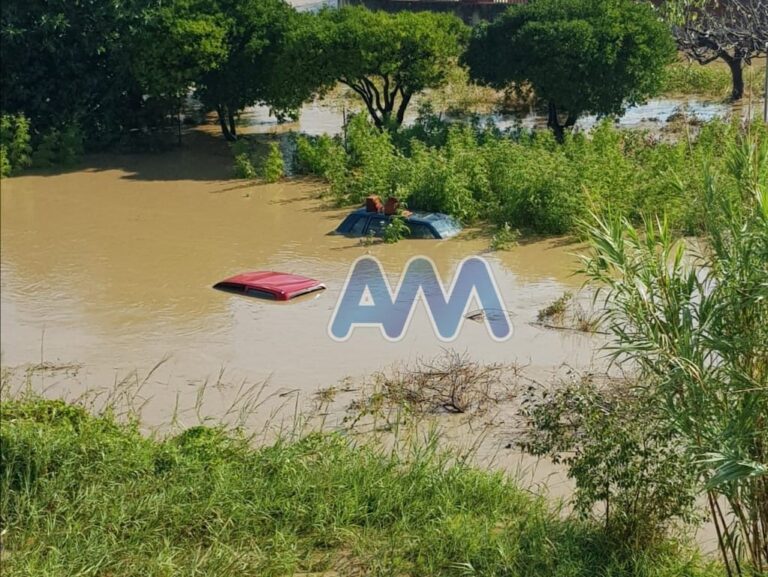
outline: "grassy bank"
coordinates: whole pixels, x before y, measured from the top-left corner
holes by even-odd
[[[242,435],[199,426],[167,439],[142,437],[136,424],[120,424],[107,414],[95,418],[79,407],[49,400],[4,401],[0,429],[0,478],[4,575],[239,575],[419,575],[593,576],[597,575],[698,576],[719,574],[716,567],[703,564],[692,550],[670,541],[643,551],[630,551],[590,522],[561,517],[542,500],[522,490],[501,475],[473,469],[425,444],[398,454],[368,446],[353,446],[339,434],[317,435],[254,449]]]

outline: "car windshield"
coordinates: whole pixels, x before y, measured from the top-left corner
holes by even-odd
[[[442,218],[434,220],[431,224],[443,238],[456,235],[460,232],[461,228],[460,224],[453,218],[449,216],[446,216]]]

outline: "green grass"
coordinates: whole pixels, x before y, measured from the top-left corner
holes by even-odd
[[[253,448],[242,435],[214,428],[196,427],[165,439],[142,436],[136,423],[119,425],[109,414],[93,417],[81,408],[58,401],[28,400],[1,403],[0,468],[3,574],[63,576],[196,575],[270,576],[307,573],[351,575],[648,576],[658,577],[719,575],[716,566],[702,563],[694,551],[671,541],[644,551],[628,551],[592,523],[564,518],[544,501],[518,488],[501,474],[472,469],[426,444],[399,455],[369,446],[355,446],[338,434],[310,435],[298,441]]]
[[[730,71],[724,62],[717,61],[707,65],[701,65],[697,63],[677,62],[667,67],[664,83],[662,90],[665,95],[672,96],[691,95],[722,99],[729,98],[732,87],[732,80]],[[762,94],[765,76],[765,61],[755,60],[752,66],[744,66],[745,99],[751,94],[759,98]]]

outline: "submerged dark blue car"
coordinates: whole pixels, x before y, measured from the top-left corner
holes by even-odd
[[[453,217],[440,213],[413,212],[403,216],[409,231],[408,238],[425,239],[446,239],[457,235],[461,230],[461,226]],[[349,214],[337,229],[335,233],[357,237],[371,236],[380,237],[392,217],[378,212],[370,212],[363,207]]]

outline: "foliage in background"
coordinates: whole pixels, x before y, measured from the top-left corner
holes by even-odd
[[[71,167],[78,162],[84,151],[84,136],[78,124],[70,124],[61,128],[53,127],[42,135],[39,143],[35,149],[32,158],[34,167],[49,168],[54,166]]]
[[[35,129],[41,133],[79,123],[83,128],[86,139],[91,146],[98,147],[112,143],[116,135],[155,120],[146,117],[142,89],[132,73],[130,58],[136,38],[135,33],[141,26],[143,11],[149,0],[138,0],[131,2],[104,2],[100,0],[85,0],[77,2],[66,0],[6,0],[0,9],[0,41],[2,45],[3,71],[0,77],[0,111],[9,114],[25,114]]]
[[[195,80],[198,95],[207,108],[217,112],[223,135],[229,141],[237,140],[236,117],[240,111],[257,103],[268,104],[279,116],[292,115],[302,102],[310,96],[314,87],[291,76],[291,65],[282,58],[289,49],[288,33],[297,25],[299,17],[294,8],[283,0],[204,0],[195,15],[212,14],[224,31],[225,54],[213,66]]]
[[[656,403],[661,423],[674,429],[695,463],[695,470],[701,479],[700,491],[706,494],[719,539],[719,544],[728,575],[764,574],[768,569],[768,144],[765,129],[755,128],[728,143],[723,158],[739,193],[734,195],[724,191],[724,176],[709,172],[699,209],[703,215],[702,242],[691,246],[675,238],[667,221],[650,219],[638,230],[622,217],[598,219],[587,228],[593,252],[585,261],[585,273],[600,290],[607,310],[603,321],[614,337],[611,348],[618,359],[629,359],[639,369],[647,401]]]
[[[0,118],[0,177],[4,177],[27,167],[31,164],[31,149],[30,123],[23,114],[7,115],[3,114]]]
[[[731,74],[731,89],[730,99],[736,101],[742,98],[745,89],[743,70],[744,65],[750,65],[755,58],[768,53],[768,0],[666,0],[662,5],[662,11],[671,28],[679,50],[689,58],[703,65],[720,60],[726,64]]]
[[[41,133],[79,124],[88,148],[105,148],[132,134],[177,126],[182,101],[193,88],[207,108],[219,112],[222,130],[228,141],[236,139],[236,115],[245,107],[258,102],[270,104],[278,113],[287,113],[298,107],[315,89],[290,78],[278,57],[285,48],[286,31],[294,25],[296,11],[283,0],[133,0],[129,2],[9,0],[2,3],[0,29],[4,67],[0,82],[0,111],[9,114],[24,113]]]
[[[202,75],[218,67],[227,54],[225,19],[221,15],[201,11],[206,3],[194,0],[175,0],[167,3],[154,3],[148,6],[145,12],[143,25],[137,32],[137,38],[131,47],[131,64],[132,70],[143,91],[150,97],[158,99],[169,109],[178,113],[191,87],[201,79]],[[208,2],[206,6],[213,6],[214,2]]]
[[[371,119],[378,128],[395,128],[401,125],[408,106],[413,97],[426,89],[442,86],[463,50],[469,29],[454,15],[445,13],[402,11],[394,14],[381,11],[371,11],[361,6],[347,6],[342,8],[325,10],[316,16],[307,15],[292,33],[292,45],[295,52],[286,56],[285,73],[300,83],[314,85],[320,90],[331,88],[339,82],[351,88],[363,101]]]
[[[464,57],[473,77],[502,90],[511,84],[520,89],[532,87],[537,97],[548,104],[548,125],[559,139],[584,114],[619,115],[629,106],[642,102],[660,90],[665,65],[674,57],[674,43],[668,29],[659,19],[650,3],[630,0],[539,0],[514,6],[490,24],[478,26]],[[567,116],[563,122],[560,115]]]
[[[702,65],[695,63],[677,62],[666,68],[662,92],[669,95],[700,95],[725,99],[731,95],[732,87],[731,73],[728,68],[714,64]],[[765,67],[758,63],[746,68],[744,74],[745,92],[760,97],[764,88]]]
[[[711,172],[721,175],[721,194],[734,198],[739,195],[734,179],[728,173],[724,157],[718,152],[738,138],[744,128],[716,120],[701,127],[697,134],[666,143],[646,133],[617,130],[609,121],[601,124],[589,134],[569,135],[560,146],[550,133],[504,132],[474,124],[450,124],[427,112],[413,126],[402,129],[395,135],[380,132],[361,115],[351,118],[345,143],[341,139],[297,137],[296,171],[317,175],[329,181],[329,195],[339,204],[359,204],[367,195],[397,196],[412,209],[445,212],[467,223],[478,219],[538,233],[577,233],[577,223],[592,210],[599,212],[611,210],[637,223],[645,215],[666,212],[671,226],[678,232],[692,235],[702,230],[703,218],[700,208],[705,199],[705,179],[701,168],[709,162]],[[767,128],[756,124],[751,130],[764,134]]]
[[[123,577],[150,575],[277,576],[305,573],[442,576],[501,575],[512,577],[622,575],[637,577],[715,577],[720,569],[704,564],[695,551],[675,542],[663,542],[644,550],[633,549],[593,523],[564,517],[499,474],[472,469],[455,455],[438,453],[434,441],[385,449],[371,445],[354,447],[340,435],[313,435],[294,442],[282,441],[255,449],[241,434],[200,426],[163,439],[142,437],[138,423],[118,424],[109,414],[94,418],[77,406],[49,400],[8,400],[0,404],[0,516],[3,526],[3,575],[67,576],[87,573]]]

